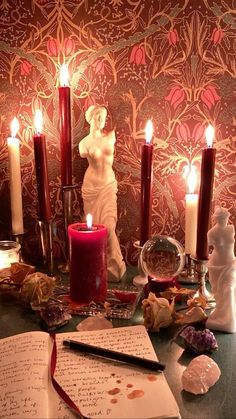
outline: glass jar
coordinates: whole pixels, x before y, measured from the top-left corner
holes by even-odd
[[[0,241],[0,269],[6,268],[11,266],[11,263],[18,262],[19,262],[19,260],[21,245],[14,241],[3,240],[5,241]]]

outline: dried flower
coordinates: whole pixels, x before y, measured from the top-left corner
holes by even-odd
[[[36,272],[26,276],[23,282],[20,292],[23,300],[30,303],[34,305],[39,305],[40,303],[48,301],[52,295],[55,287],[55,280],[47,275],[40,272]]]
[[[175,313],[175,323],[178,324],[191,324],[195,323],[202,322],[206,321],[207,317],[206,313],[204,311],[201,307],[197,306],[193,306],[184,313]]]
[[[154,293],[150,292],[147,299],[144,299],[142,303],[142,307],[144,320],[144,324],[147,329],[158,332],[160,328],[167,327],[173,322],[172,315],[174,307],[174,299],[170,305],[167,299],[163,298],[157,298]]]

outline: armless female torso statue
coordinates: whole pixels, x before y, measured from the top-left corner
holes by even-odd
[[[79,145],[79,151],[82,158],[87,158],[88,162],[88,167],[84,176],[82,188],[82,193],[84,209],[85,214],[91,213],[93,217],[93,222],[103,224],[108,228],[108,279],[115,281],[119,281],[126,271],[126,267],[122,257],[119,242],[115,232],[117,220],[117,183],[114,172],[112,167],[114,158],[115,132],[113,131],[106,133],[104,129],[107,113],[106,108],[102,106],[92,105],[86,112],[85,116],[87,121],[90,125],[90,132],[86,137],[82,139]]]
[[[236,332],[236,259],[234,254],[235,230],[233,225],[228,225],[229,213],[225,208],[217,207],[213,215],[213,219],[215,220],[215,225],[208,231],[208,242],[209,246],[213,246],[213,250],[209,258],[208,264],[209,278],[212,290],[216,303],[216,307],[209,316],[207,323],[207,327],[214,329],[232,333]]]

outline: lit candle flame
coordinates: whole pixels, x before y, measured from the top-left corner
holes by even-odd
[[[63,86],[68,86],[69,82],[68,84],[69,73],[68,75],[68,69],[66,64],[63,64],[60,69],[60,85]]]
[[[183,175],[187,182],[188,190],[189,192],[187,193],[193,194],[195,191],[197,184],[198,177],[197,175],[197,171],[195,166],[190,164],[190,165],[185,166],[183,170]]]
[[[92,216],[89,212],[86,217],[87,228],[90,229],[91,229],[92,225]]]
[[[150,144],[152,138],[153,132],[153,125],[151,120],[148,120],[146,125],[145,132],[146,143]]]
[[[190,168],[187,178],[187,183],[190,195],[191,194],[193,194],[197,185],[197,174],[196,167],[191,165]]]
[[[16,135],[19,129],[19,123],[16,117],[15,116],[11,123],[11,137],[16,137]]]
[[[36,110],[34,121],[35,127],[37,133],[41,133],[42,131],[43,121],[42,114],[41,110]]]
[[[212,125],[210,123],[206,129],[205,133],[207,145],[208,147],[212,147],[215,133],[215,131]]]

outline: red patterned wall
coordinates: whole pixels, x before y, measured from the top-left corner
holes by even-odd
[[[144,140],[144,128],[148,118],[152,118],[154,125],[154,180],[152,234],[169,234],[184,243],[184,206],[185,182],[182,176],[184,166],[192,160],[199,169],[201,150],[204,145],[204,128],[210,121],[216,130],[217,161],[215,175],[214,204],[221,202],[231,213],[231,222],[236,222],[236,166],[235,161],[236,139],[235,129],[236,123],[236,13],[234,0],[223,1],[201,0],[160,1],[152,0],[67,0],[54,1],[2,0],[0,4],[0,218],[1,239],[8,237],[11,230],[7,139],[11,119],[16,115],[20,122],[21,157],[24,217],[26,236],[25,244],[33,262],[37,259],[38,250],[37,215],[37,199],[32,138],[33,130],[33,115],[36,108],[41,108],[43,112],[49,164],[50,194],[54,223],[55,256],[60,257],[63,249],[62,208],[60,185],[60,156],[57,79],[60,65],[67,62],[71,74],[73,118],[73,181],[79,184],[73,195],[73,211],[75,221],[82,218],[82,202],[80,189],[86,164],[78,155],[78,144],[88,131],[83,112],[93,103],[105,104],[109,110],[109,123],[115,127],[117,139],[114,169],[118,180],[118,207],[119,219],[117,230],[126,262],[133,263],[137,257],[133,244],[139,237],[140,159],[141,146]]]

